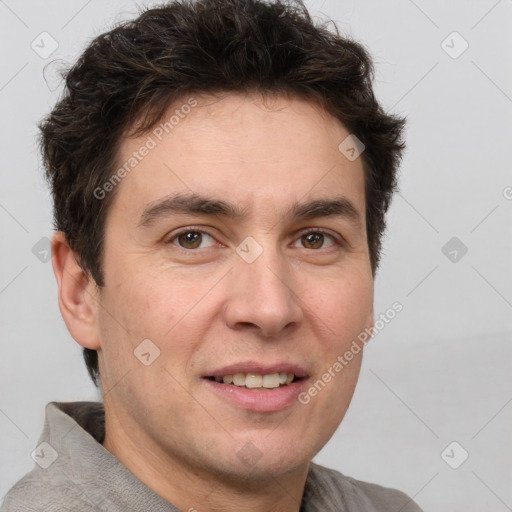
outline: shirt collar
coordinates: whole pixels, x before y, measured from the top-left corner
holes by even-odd
[[[168,502],[141,481],[102,445],[105,435],[105,418],[104,407],[101,402],[50,402],[46,407],[45,426],[39,442],[47,441],[57,453],[57,460],[46,470],[55,473],[54,478],[67,479],[67,484],[77,486],[98,509],[113,512],[129,510],[143,510],[147,512],[180,512],[177,508]],[[340,493],[331,491],[335,487],[322,485],[326,478],[322,471],[329,471],[311,462],[305,486],[300,512],[323,510],[346,511],[346,504]]]

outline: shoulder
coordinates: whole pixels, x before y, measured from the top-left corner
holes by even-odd
[[[363,511],[394,512],[398,509],[402,512],[423,512],[416,503],[404,493],[396,489],[384,487],[376,484],[362,481],[344,475],[338,471],[311,463],[311,485],[310,494],[315,488],[325,496],[329,495],[348,511],[353,512]]]
[[[67,512],[86,512],[98,510],[93,503],[78,486],[74,485],[71,481],[55,480],[45,477],[42,471],[34,469],[18,481],[6,494],[0,508],[0,512],[59,512],[65,509]]]

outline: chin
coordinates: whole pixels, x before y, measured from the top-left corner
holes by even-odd
[[[216,474],[221,473],[225,479],[233,483],[237,483],[246,490],[254,487],[255,491],[261,490],[262,484],[267,484],[277,480],[278,481],[302,470],[306,473],[306,470],[310,461],[308,457],[301,458],[296,456],[290,457],[289,453],[279,457],[263,456],[254,464],[243,460],[239,460],[233,465],[229,464],[229,468],[224,467],[220,472],[218,467]]]
[[[316,453],[308,443],[302,438],[298,434],[290,432],[284,440],[282,435],[272,440],[272,433],[267,439],[263,438],[261,443],[256,446],[250,442],[243,444],[236,454],[240,471],[245,471],[254,480],[264,480],[280,478],[297,471],[307,466]]]

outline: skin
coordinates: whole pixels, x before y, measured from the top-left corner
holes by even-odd
[[[220,98],[202,97],[197,105],[120,183],[106,221],[104,256],[105,287],[100,290],[84,276],[62,234],[57,231],[52,240],[53,265],[58,284],[60,309],[70,333],[79,344],[98,351],[106,421],[105,447],[150,488],[182,510],[215,511],[298,512],[310,461],[330,439],[346,413],[357,382],[363,350],[306,406],[297,401],[277,412],[250,412],[235,406],[213,393],[201,377],[206,372],[248,359],[263,362],[289,361],[306,367],[311,384],[319,379],[365,328],[373,328],[373,282],[365,228],[364,174],[361,158],[349,162],[337,147],[349,135],[343,124],[309,100],[277,96],[263,103],[260,96],[229,94]],[[137,227],[144,208],[170,194],[192,192],[233,203],[245,209],[246,217],[237,220],[205,215],[177,214],[160,219],[144,230]],[[284,214],[293,202],[340,197],[348,198],[360,214],[360,225],[343,216],[292,220]],[[207,231],[198,248],[182,248],[173,233],[188,226]],[[237,254],[236,247],[249,235],[264,249],[261,255],[250,265]],[[160,349],[160,356],[146,367],[133,353],[143,339],[150,339]],[[118,156],[120,166],[146,141],[146,136],[123,139]],[[246,464],[236,453],[249,441],[261,456],[254,465]],[[344,242],[338,246],[330,235],[312,241],[303,236],[320,227]]]

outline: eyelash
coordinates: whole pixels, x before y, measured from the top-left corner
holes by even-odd
[[[314,228],[310,229],[305,229],[300,232],[297,237],[296,240],[307,234],[320,234],[325,235],[331,238],[336,246],[342,247],[345,244],[329,231],[319,228]],[[215,239],[213,235],[204,229],[197,226],[190,226],[183,229],[174,234],[171,238],[168,239],[163,243],[168,244],[172,244],[179,236],[190,232],[206,234],[212,238]],[[187,249],[178,245],[178,248],[188,252],[192,251],[196,251],[199,249]],[[322,249],[312,249],[313,251],[317,251]]]

